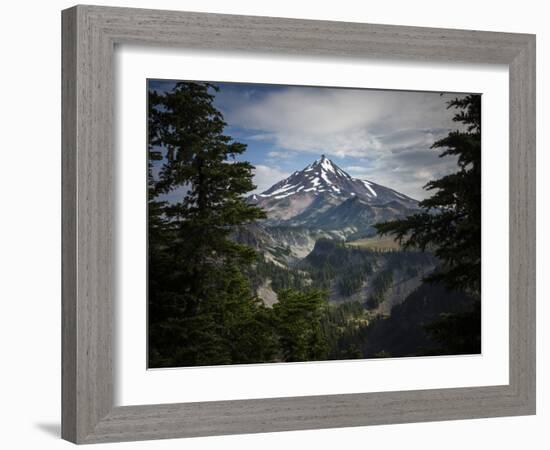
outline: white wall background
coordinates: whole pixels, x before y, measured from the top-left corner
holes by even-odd
[[[0,406],[2,429],[0,444],[3,448],[31,448],[52,449],[69,448],[70,444],[59,439],[60,392],[60,11],[74,2],[61,0],[39,1],[3,2],[0,17],[2,67],[0,71],[0,119],[1,129],[0,190],[3,213],[0,220],[0,341],[1,345]],[[537,40],[538,214],[538,416],[309,431],[119,444],[116,448],[169,449],[184,446],[189,449],[236,448],[240,450],[310,447],[327,449],[351,447],[429,449],[497,448],[502,449],[542,449],[548,446],[548,425],[550,421],[550,392],[544,378],[550,357],[547,309],[542,301],[548,291],[543,255],[550,252],[549,241],[541,231],[550,227],[548,205],[543,209],[544,191],[549,191],[550,179],[542,177],[550,168],[542,150],[548,142],[548,131],[542,127],[548,123],[549,90],[544,83],[550,81],[548,67],[550,34],[545,3],[539,0],[495,1],[463,0],[459,2],[390,0],[382,2],[360,2],[352,0],[333,2],[282,0],[275,1],[233,0],[188,0],[126,1],[97,1],[103,5],[140,7],[392,24],[536,33]]]

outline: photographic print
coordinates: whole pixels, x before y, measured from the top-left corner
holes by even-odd
[[[151,79],[147,81],[148,238],[148,368],[155,368],[473,354],[481,354],[481,94],[428,92]]]

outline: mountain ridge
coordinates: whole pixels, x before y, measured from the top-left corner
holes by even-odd
[[[286,178],[276,183],[262,193],[251,196],[253,200],[270,199],[280,200],[296,194],[311,192],[316,195],[327,192],[335,196],[347,197],[356,195],[371,203],[382,203],[390,197],[394,197],[404,202],[417,202],[416,200],[399,192],[368,180],[352,177],[323,154],[320,159],[313,162],[300,171],[296,171]]]
[[[268,226],[278,225],[308,227],[326,230],[339,231],[343,230],[342,239],[354,233],[370,234],[374,232],[372,225],[376,222],[404,216],[419,208],[417,201],[395,190],[370,181],[352,177],[324,155],[319,159],[310,164],[300,171],[296,171],[286,178],[276,183],[261,193],[250,196],[249,201],[265,210],[267,215],[264,224]]]
[[[419,210],[417,201],[397,191],[370,181],[354,178],[323,155],[319,159],[260,193],[249,197],[249,201],[265,210],[266,218],[236,229],[234,239],[255,249],[259,255],[258,263],[253,270],[256,293],[269,307],[278,301],[278,290],[294,286],[321,286],[326,289],[331,302],[370,302],[369,309],[388,314],[391,307],[421,283],[422,273],[433,270],[434,262],[432,257],[402,250],[398,246],[388,251],[372,250],[353,243],[366,239],[376,239],[376,223],[403,218]],[[407,260],[403,267],[396,261],[394,252],[400,252],[399,260]],[[383,294],[378,287],[385,282]]]

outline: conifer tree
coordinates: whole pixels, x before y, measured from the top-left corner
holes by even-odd
[[[449,102],[448,106],[458,110],[453,120],[464,125],[464,129],[450,132],[447,136],[433,144],[431,148],[444,148],[439,157],[453,155],[457,157],[458,171],[427,183],[425,189],[434,191],[434,195],[419,203],[423,211],[405,218],[376,225],[379,234],[392,234],[407,248],[430,249],[444,264],[437,273],[427,277],[427,281],[442,282],[451,289],[464,290],[479,294],[481,287],[481,97],[477,95],[469,95],[463,98],[457,98]]]
[[[209,83],[179,82],[170,92],[149,91],[149,160],[163,159],[157,176],[149,173],[149,342],[151,366],[193,365],[256,362],[270,359],[274,351],[264,307],[252,291],[242,270],[256,258],[254,250],[229,238],[234,228],[265,216],[263,211],[247,202],[244,195],[254,189],[251,163],[237,161],[236,156],[244,152],[247,147],[224,134],[225,122],[213,103],[217,87]],[[156,200],[162,194],[178,195],[177,201],[167,203]]]
[[[323,331],[322,322],[325,315],[327,302],[323,291],[313,290],[302,292],[291,289],[279,292],[278,303],[273,305],[273,313],[275,320],[275,325],[282,352],[281,359],[288,362],[301,361],[321,360],[327,357],[329,349],[327,338]]]
[[[380,234],[392,234],[407,248],[416,248],[433,251],[443,264],[436,272],[426,277],[425,281],[433,283],[441,283],[450,290],[463,291],[471,295],[474,300],[471,310],[463,313],[446,314],[423,328],[440,347],[435,354],[458,353],[479,353],[481,349],[481,168],[481,97],[477,95],[469,95],[463,98],[456,98],[448,103],[449,108],[453,107],[458,110],[453,120],[462,124],[464,129],[451,132],[444,138],[435,142],[432,148],[445,148],[440,157],[451,155],[457,156],[458,171],[428,183],[424,188],[435,191],[432,196],[419,204],[424,211],[403,219],[375,225]]]

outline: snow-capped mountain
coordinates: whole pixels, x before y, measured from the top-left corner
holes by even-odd
[[[391,189],[376,184],[370,181],[353,178],[329,159],[322,155],[320,159],[307,166],[303,170],[294,172],[291,176],[277,183],[262,193],[255,196],[259,199],[273,199],[278,200],[301,193],[309,193],[316,195],[323,193],[328,193],[332,195],[347,198],[356,195],[369,202],[378,203],[399,199],[398,200],[417,203],[412,199]]]
[[[344,235],[371,227],[372,223],[402,216],[417,208],[417,201],[392,189],[377,184],[373,182],[352,177],[329,159],[322,155],[320,159],[307,166],[303,170],[295,172],[287,178],[275,184],[264,192],[250,197],[250,201],[263,208],[268,215],[266,225],[281,225],[314,227],[319,229],[348,230]]]
[[[282,288],[281,279],[288,279],[309,286],[317,282],[314,275],[319,269],[324,276],[332,277],[328,282],[328,297],[331,302],[354,301],[363,302],[371,296],[375,278],[391,269],[393,285],[386,293],[380,310],[386,313],[420,285],[424,273],[434,269],[434,259],[430,256],[427,260],[403,256],[406,268],[415,263],[416,275],[412,276],[410,271],[390,266],[392,260],[384,250],[374,251],[362,247],[363,241],[376,242],[377,231],[374,225],[378,223],[406,217],[419,210],[417,201],[392,189],[367,180],[353,178],[328,158],[323,156],[318,160],[278,182],[260,194],[249,197],[249,201],[266,210],[267,218],[236,228],[232,236],[237,241],[253,248],[261,255],[262,264],[256,267],[254,287],[258,296],[269,306],[278,301],[277,290]],[[342,291],[348,272],[359,273],[365,271],[364,278],[351,294]],[[366,261],[372,273],[367,274]]]

